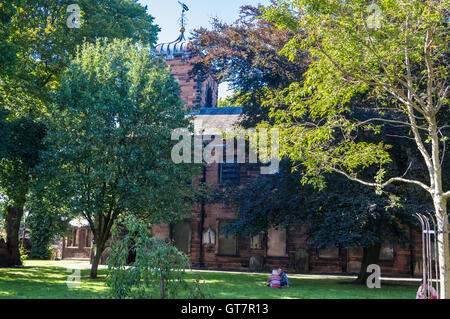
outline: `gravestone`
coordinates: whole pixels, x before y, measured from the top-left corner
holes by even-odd
[[[254,255],[250,257],[249,268],[250,271],[254,272],[258,272],[262,271],[263,267],[264,260],[263,256],[259,255]]]
[[[295,253],[295,269],[297,273],[308,273],[309,271],[309,256],[308,252],[304,249],[297,249]]]

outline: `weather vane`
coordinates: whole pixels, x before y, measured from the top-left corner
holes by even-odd
[[[189,9],[186,4],[179,1],[178,2],[181,6],[182,7],[182,11],[180,20],[181,28],[181,32],[184,33],[185,29],[185,23],[187,19],[186,20],[185,12],[188,11],[189,11]]]

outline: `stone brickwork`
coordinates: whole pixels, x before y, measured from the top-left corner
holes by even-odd
[[[75,236],[65,237],[62,241],[61,259],[69,258],[78,259],[86,259],[90,258],[92,246],[92,237],[91,230],[87,227],[75,227],[71,229],[73,235],[76,230]]]
[[[171,70],[171,74],[181,87],[180,97],[185,104],[184,108],[188,111],[198,109],[201,107],[217,107],[218,97],[218,85],[217,80],[213,78],[210,74],[204,75],[199,74],[195,75],[189,74],[192,69],[195,58],[190,58],[179,57],[165,61]]]

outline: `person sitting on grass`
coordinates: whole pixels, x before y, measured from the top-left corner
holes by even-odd
[[[282,269],[281,267],[279,268],[278,269],[278,274],[280,275],[281,281],[281,288],[285,287],[288,288],[289,288],[289,280],[286,274]]]
[[[424,285],[424,281],[422,279],[421,284],[420,288],[419,286],[416,296],[416,299],[425,299],[425,293],[427,292],[427,288],[431,296],[428,296],[428,299],[438,299],[437,292],[432,285],[430,285],[429,289],[427,284]]]
[[[274,269],[268,279],[266,284],[263,286],[269,286],[273,288],[281,288],[281,277],[278,272],[278,270]]]

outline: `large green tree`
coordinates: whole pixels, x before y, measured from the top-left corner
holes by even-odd
[[[134,0],[108,0],[98,1],[82,0],[78,1],[64,0],[23,0],[19,1],[0,1],[0,108],[3,112],[0,121],[12,122],[25,118],[28,124],[37,126],[32,130],[39,130],[43,119],[48,115],[47,108],[50,102],[51,92],[59,86],[62,73],[76,49],[83,41],[94,42],[98,37],[129,38],[149,46],[154,43],[159,29],[153,22],[153,17],[146,12],[146,8]],[[19,229],[17,221],[22,219],[24,197],[30,190],[32,178],[32,167],[23,165],[20,157],[14,161],[16,167],[4,159],[27,152],[23,149],[22,152],[3,155],[0,169],[8,178],[0,181],[0,185],[2,193],[17,194],[18,198],[6,197],[10,208],[6,214],[6,227],[10,229],[12,250],[18,252],[14,238]],[[67,12],[70,4],[78,4],[82,21],[78,28],[70,28],[67,23],[73,12]],[[14,257],[15,263],[20,264],[20,260]],[[22,138],[27,140],[27,134]],[[35,153],[40,149],[34,149]],[[34,143],[36,147],[40,144]]]
[[[273,115],[274,126],[281,129],[281,154],[301,163],[305,168],[302,181],[324,186],[323,174],[334,172],[365,185],[375,187],[378,191],[394,183],[409,183],[419,186],[430,196],[433,203],[438,224],[438,246],[441,281],[441,297],[450,298],[450,265],[447,205],[450,192],[445,184],[447,171],[443,166],[448,140],[448,42],[448,22],[449,0],[419,1],[415,0],[401,1],[380,0],[372,3],[362,0],[343,1],[303,0],[281,0],[265,12],[266,18],[278,25],[295,33],[281,52],[294,59],[298,52],[306,50],[313,59],[302,83],[292,83],[282,102],[291,106],[286,110],[274,110]],[[389,146],[382,143],[370,143],[357,139],[358,133],[374,134],[378,132],[378,124],[386,122],[409,128],[409,135],[398,137],[413,139],[427,173],[426,179],[412,178],[407,168],[401,176],[388,176],[384,167],[391,162],[388,150]],[[374,96],[383,100],[387,98],[394,100],[394,107],[390,111],[399,113],[400,117],[394,120],[383,118],[384,104],[372,109],[375,115],[363,122],[347,117],[348,103],[355,95],[370,89]],[[367,175],[362,175],[367,167],[378,167],[371,181]]]
[[[179,88],[163,61],[157,60],[150,47],[136,46],[129,41],[117,40],[110,41],[102,40],[92,44],[86,43],[81,47],[62,78],[61,87],[57,93],[47,140],[49,151],[45,156],[42,169],[54,192],[67,209],[88,219],[93,234],[95,245],[95,254],[91,270],[91,278],[95,278],[101,255],[110,236],[111,228],[120,214],[141,214],[153,223],[170,222],[189,212],[190,199],[195,195],[192,180],[198,173],[196,165],[174,163],[171,158],[172,143],[170,134],[173,129],[190,127],[190,121],[185,115],[179,95]]]

